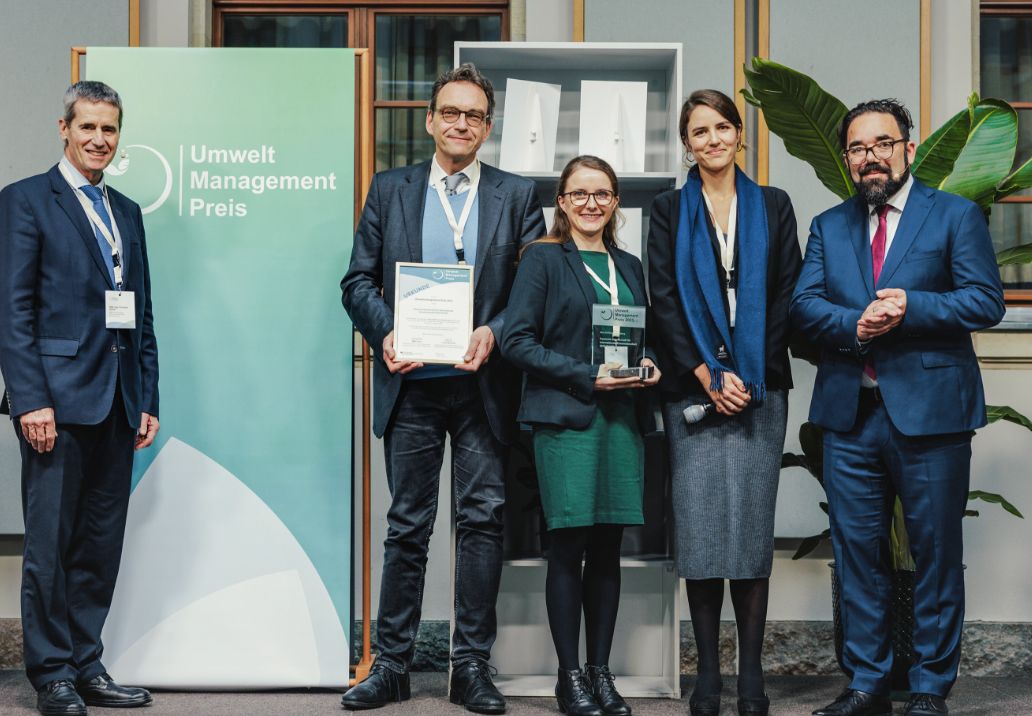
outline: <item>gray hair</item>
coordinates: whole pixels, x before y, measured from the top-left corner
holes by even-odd
[[[90,102],[104,102],[112,105],[118,109],[119,115],[118,119],[119,129],[121,128],[123,116],[123,110],[121,98],[115,90],[103,82],[83,80],[75,83],[68,87],[63,97],[64,109],[64,122],[70,125],[74,119],[76,102],[81,99]]]
[[[485,76],[471,63],[463,63],[458,67],[448,71],[438,77],[432,88],[429,110],[432,112],[436,111],[436,99],[442,87],[449,83],[456,82],[469,82],[479,87],[485,93],[488,103],[487,118],[488,124],[492,121],[495,105],[494,91],[491,81]]]

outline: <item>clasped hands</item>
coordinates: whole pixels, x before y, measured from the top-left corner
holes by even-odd
[[[495,344],[495,338],[491,329],[485,325],[477,328],[473,331],[468,348],[463,357],[464,361],[453,366],[456,369],[469,372],[476,372],[482,365],[488,361]],[[390,331],[383,340],[382,349],[382,356],[387,368],[390,373],[406,374],[416,369],[423,367],[424,363],[413,361],[397,361],[394,346],[394,331]]]
[[[711,390],[712,376],[706,363],[702,363],[692,371],[708,395],[714,406],[717,413],[728,416],[735,415],[743,411],[751,400],[751,396],[744,383],[737,375],[731,372],[724,372],[721,390]]]
[[[876,292],[877,299],[869,304],[858,321],[856,335],[858,340],[866,342],[883,335],[899,325],[902,321],[906,312],[907,302],[906,292],[902,289],[886,288]]]

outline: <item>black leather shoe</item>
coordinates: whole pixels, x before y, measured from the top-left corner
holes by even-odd
[[[479,659],[472,659],[453,666],[450,684],[449,697],[451,703],[461,705],[470,711],[485,714],[503,714],[506,709],[506,700],[492,682],[489,664]]]
[[[394,671],[384,664],[375,663],[367,677],[362,682],[351,688],[342,696],[341,703],[344,708],[351,710],[357,710],[378,708],[392,702],[401,702],[410,699],[410,685],[408,672],[398,672]]]
[[[905,716],[946,716],[949,712],[944,698],[929,694],[919,694],[912,694],[903,711]]]
[[[76,689],[86,705],[109,708],[132,708],[146,706],[153,701],[151,694],[145,689],[137,687],[127,687],[119,685],[105,672],[91,679],[77,682]]]
[[[593,698],[607,716],[630,716],[632,710],[615,688],[613,675],[606,665],[599,666],[585,665],[585,673]]]
[[[559,668],[558,673],[558,682],[556,686],[555,693],[559,709],[562,713],[574,716],[604,716],[604,712],[595,700],[583,672],[578,669],[568,670]]]
[[[87,712],[86,705],[75,689],[72,681],[60,679],[48,682],[39,689],[37,696],[37,710],[45,716],[85,716]]]
[[[739,697],[737,701],[737,711],[740,716],[768,716],[770,700],[766,695],[758,697]]]
[[[691,716],[719,716],[721,699],[720,694],[697,695],[693,692],[689,700],[689,707]]]
[[[836,700],[824,708],[813,711],[813,716],[892,716],[892,705],[889,696],[869,693],[853,689],[846,689]]]

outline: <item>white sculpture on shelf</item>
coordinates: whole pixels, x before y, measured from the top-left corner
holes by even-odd
[[[646,111],[648,82],[616,82],[583,80],[581,85],[579,154],[595,154],[610,163],[616,172],[645,172]]]
[[[499,164],[503,170],[518,172],[547,172],[553,170],[558,123],[561,86],[520,80],[509,78],[506,82],[500,155]]]

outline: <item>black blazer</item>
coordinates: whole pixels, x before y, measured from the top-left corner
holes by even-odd
[[[655,325],[660,328],[651,332],[651,342],[663,371],[659,386],[667,397],[706,394],[692,371],[702,362],[685,317],[675,276],[675,246],[680,210],[680,190],[669,190],[656,197],[651,208],[648,244],[649,284]],[[788,195],[782,189],[764,186],[763,191],[769,230],[768,269],[767,273],[766,374],[767,389],[788,389],[793,387],[788,348],[791,330],[788,315],[789,304],[802,262],[794,212]],[[719,248],[711,231],[714,253],[719,258]]]
[[[350,266],[341,283],[343,305],[354,324],[369,343],[373,355],[374,401],[373,432],[381,438],[390,423],[404,376],[389,373],[382,359],[382,341],[393,329],[395,262],[422,262],[422,221],[431,161],[416,165],[384,171],[374,176],[355,235]],[[545,225],[533,181],[495,168],[482,162],[478,198],[478,240],[474,274],[474,326],[489,325],[497,341],[505,322],[505,307],[514,274],[518,248],[524,243],[545,234]],[[476,375],[492,433],[505,444],[514,440],[517,426],[514,421],[519,381],[518,372],[494,353]]]
[[[575,244],[572,240],[563,244],[541,243],[530,246],[521,259],[509,301],[506,323],[501,342],[502,354],[526,374],[518,422],[582,429],[590,424],[596,411],[594,384],[599,368],[591,362],[591,307],[599,301]],[[648,302],[641,263],[635,256],[619,249],[611,249],[617,269],[628,285],[637,305],[647,306]]]

